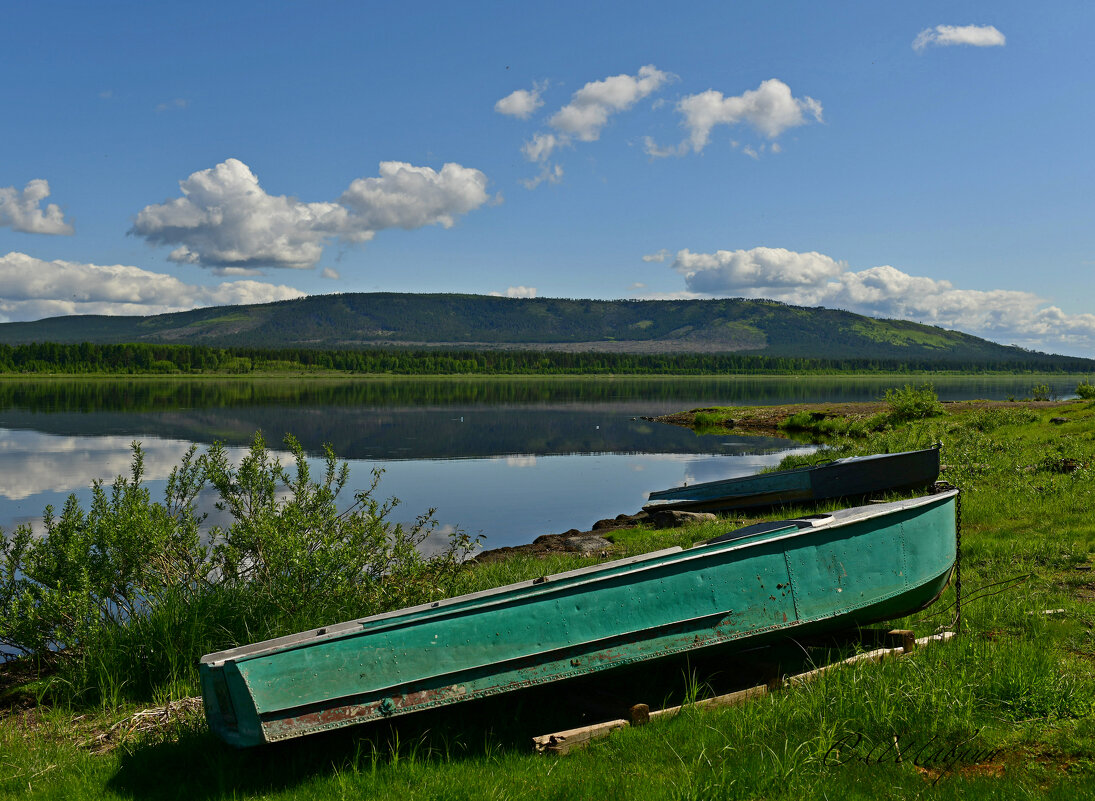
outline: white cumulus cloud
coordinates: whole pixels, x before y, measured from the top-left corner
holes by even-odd
[[[650,263],[654,262],[661,263],[665,262],[672,254],[669,250],[664,248],[656,252],[642,256],[642,260],[645,262]]]
[[[458,217],[490,201],[484,173],[449,162],[438,171],[401,162],[381,162],[378,177],[355,179],[337,201],[303,202],[290,196],[266,194],[248,165],[231,158],[212,168],[196,172],[179,184],[183,196],[140,210],[131,231],[155,245],[175,246],[168,257],[170,261],[222,268],[281,267],[307,269],[318,263],[324,248],[335,237],[354,244],[371,240],[378,230],[395,227],[409,229],[435,224],[450,228]]]
[[[714,89],[681,98],[676,107],[683,118],[682,124],[688,131],[688,142],[696,153],[701,152],[709,142],[711,131],[717,125],[747,124],[768,139],[774,139],[787,129],[807,124],[810,118],[821,122],[823,111],[821,103],[810,97],[794,97],[789,86],[778,78],[764,80],[757,89],[747,91],[740,95],[728,97]]]
[[[345,225],[348,211],[336,203],[303,203],[291,197],[268,195],[260,186],[257,178],[247,165],[236,159],[229,159],[212,168],[193,173],[179,184],[183,196],[158,205],[148,205],[138,213],[132,232],[157,245],[177,245],[168,257],[170,261],[216,267],[270,266],[310,268],[319,260],[325,241]]]
[[[846,268],[842,264],[817,252],[799,253],[780,248],[757,247],[751,250],[720,250],[713,253],[694,253],[687,249],[678,252],[672,264],[673,269],[684,275],[689,289],[696,292],[715,294],[746,289],[768,290],[779,288],[820,284],[842,273]]]
[[[518,286],[511,286],[504,292],[492,291],[487,294],[495,297],[520,298],[535,298],[537,295],[537,289],[534,287]]]
[[[671,156],[681,156],[686,155],[689,151],[689,145],[687,140],[678,145],[668,146],[659,146],[653,138],[649,136],[644,136],[644,151],[653,158],[663,158]]]
[[[189,104],[189,101],[183,98],[174,98],[173,100],[166,102],[159,103],[156,107],[156,112],[161,112],[173,110],[181,110],[187,108]]]
[[[0,227],[7,226],[18,232],[60,235],[72,235],[73,226],[65,221],[63,213],[56,204],[50,203],[42,210],[40,203],[51,195],[48,181],[41,179],[35,179],[28,182],[23,190],[17,190],[13,187],[0,187]]]
[[[523,185],[530,190],[542,183],[546,182],[552,184],[556,184],[561,181],[564,173],[562,166],[558,164],[543,164],[539,174],[529,179],[522,179]]]
[[[569,139],[565,137],[560,137],[548,132],[539,132],[523,145],[522,150],[527,160],[535,162],[542,162],[547,160],[557,148],[569,144]]]
[[[613,114],[629,109],[636,103],[659,89],[672,78],[671,74],[658,70],[654,65],[647,65],[640,68],[636,76],[622,74],[587,83],[584,87],[573,94],[571,102],[557,111],[548,121],[551,126],[564,134],[573,136],[582,141],[594,141],[599,138],[601,130]]]
[[[478,170],[453,163],[446,163],[439,172],[427,167],[418,167],[402,162],[381,162],[380,177],[355,179],[339,199],[340,203],[351,211],[343,237],[357,238],[361,241],[372,237],[375,231],[387,228],[412,229],[434,224],[449,228],[455,224],[455,216],[468,213],[489,201],[486,176]]]
[[[876,317],[904,319],[968,332],[991,340],[1041,350],[1075,352],[1095,350],[1095,314],[1068,314],[1034,293],[1010,290],[957,289],[950,281],[910,275],[888,264],[855,271],[842,262],[816,252],[802,253],[779,248],[759,248],[698,254],[686,249],[677,252],[671,267],[684,277],[688,292],[681,297],[730,296],[772,299],[795,305],[839,308]]]
[[[208,286],[188,284],[172,276],[125,265],[97,265],[57,260],[46,261],[18,252],[10,252],[0,258],[0,317],[4,322],[34,320],[44,317],[79,314],[116,315],[148,315],[188,310],[196,307],[261,303],[302,297],[305,293],[291,287],[249,280],[239,280]]]
[[[964,45],[980,47],[1005,46],[1007,37],[992,25],[973,25],[961,26],[939,25],[934,28],[928,28],[920,32],[912,44],[913,49],[919,52],[930,46],[949,46]]]
[[[558,109],[547,121],[552,130],[537,131],[521,148],[526,160],[542,165],[540,175],[522,182],[531,190],[543,182],[557,183],[562,177],[562,167],[548,162],[559,149],[570,146],[576,141],[589,142],[598,140],[603,129],[614,115],[627,110],[674,79],[673,75],[658,69],[652,65],[645,65],[634,75],[622,74],[587,83],[573,94],[569,103]]]
[[[494,108],[497,113],[522,119],[527,119],[545,103],[540,96],[548,84],[539,82],[535,82],[532,90],[520,89],[497,101]]]

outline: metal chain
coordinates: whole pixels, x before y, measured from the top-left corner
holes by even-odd
[[[944,491],[952,489],[957,492],[955,509],[956,521],[956,556],[954,572],[955,578],[956,601],[954,605],[956,610],[951,625],[956,634],[961,632],[962,615],[962,588],[961,565],[962,537],[962,489],[945,480],[936,483],[934,491]]]

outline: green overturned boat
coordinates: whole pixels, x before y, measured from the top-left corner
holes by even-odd
[[[205,711],[211,729],[234,746],[251,746],[601,672],[689,652],[750,647],[782,636],[840,629],[905,615],[931,604],[946,587],[956,560],[956,490],[931,495],[747,527],[686,549],[674,548],[331,626],[204,656],[200,668]]]
[[[836,459],[791,470],[770,472],[673,488],[650,493],[648,501],[643,507],[644,511],[653,512],[664,510],[711,511],[753,508],[847,498],[863,497],[884,492],[905,492],[929,487],[937,480],[940,468],[939,446],[921,450]]]

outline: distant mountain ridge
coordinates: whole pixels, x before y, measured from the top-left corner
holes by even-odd
[[[1017,347],[1000,345],[971,335],[907,321],[878,319],[832,309],[797,307],[773,301],[738,299],[686,300],[576,300],[552,298],[516,299],[464,294],[351,293],[316,296],[263,304],[216,307],[143,317],[69,316],[26,322],[0,324],[0,343],[13,345],[33,342],[104,343],[138,342],[243,347],[338,349],[342,348],[425,347],[663,353],[745,353],[768,356],[818,358],[936,359],[942,362],[975,360],[1028,362],[1043,356]]]

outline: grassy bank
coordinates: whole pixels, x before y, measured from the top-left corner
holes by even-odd
[[[134,715],[141,707],[166,700],[164,696],[119,705],[101,699],[91,706],[38,698],[39,685],[10,681],[0,731],[0,793],[22,798],[342,798],[891,798],[1095,798],[1095,522],[1095,402],[947,404],[897,416],[893,404],[831,408],[816,422],[831,421],[823,433],[841,454],[903,450],[941,442],[944,478],[962,488],[963,636],[889,663],[856,665],[834,671],[813,685],[791,689],[736,709],[692,710],[641,728],[624,730],[582,752],[559,758],[531,755],[527,737],[553,730],[563,697],[486,705],[404,721],[398,728],[364,727],[263,749],[235,753],[219,744],[188,710]],[[454,578],[450,592],[465,592],[581,565],[577,557],[556,556],[549,563],[525,557],[465,570]],[[614,556],[700,540],[742,523],[787,516],[789,509],[763,517],[739,517],[687,529],[615,531]],[[683,663],[675,674],[637,680],[642,702],[703,696],[718,677]],[[926,635],[952,622],[953,588],[934,607],[896,624]],[[774,427],[803,410],[786,408],[766,416]],[[166,694],[178,697],[194,691],[186,674]],[[697,420],[712,430],[744,413],[728,411],[722,418]],[[593,715],[594,702],[575,707]]]

